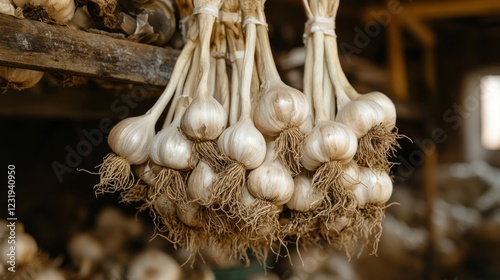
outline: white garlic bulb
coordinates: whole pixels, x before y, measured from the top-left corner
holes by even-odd
[[[168,125],[155,135],[151,144],[151,149],[149,154],[152,161],[157,164],[166,167],[178,170],[187,170],[191,169],[192,146],[192,142],[187,139],[179,129],[181,118],[190,103],[190,97],[182,97],[177,101],[175,117],[171,124]]]
[[[201,218],[201,205],[195,202],[191,202],[186,204],[186,207],[183,207],[183,209],[176,207],[176,212],[177,216],[181,222],[190,227],[192,227],[197,228],[202,227],[203,224]]]
[[[367,100],[352,101],[348,103],[342,108],[339,111],[336,117],[336,121],[344,124],[351,128],[354,133],[358,139],[364,136],[371,128],[384,122],[384,110],[374,101],[366,99]]]
[[[192,154],[192,142],[187,139],[179,130],[178,127],[170,125],[159,132],[153,139],[151,145],[150,157],[153,162],[159,165],[178,170],[190,170],[190,161]]]
[[[17,229],[17,234],[15,237],[15,245],[8,242],[10,239],[4,238],[0,245],[0,250],[2,253],[0,256],[0,261],[4,264],[8,263],[10,260],[9,252],[11,252],[11,247],[15,247],[15,256],[16,264],[24,264],[28,263],[35,258],[36,253],[38,252],[38,248],[37,244],[35,240],[31,235],[21,231]]]
[[[37,7],[43,8],[43,9],[51,19],[55,20],[57,23],[62,24],[66,23],[71,20],[74,14],[76,8],[74,0],[12,0],[17,6],[23,8],[28,5],[30,5],[36,8]]]
[[[343,124],[331,121],[326,121],[315,126],[315,127],[306,137],[303,144],[303,156],[301,160],[302,165],[308,170],[314,171],[322,164],[334,160],[344,164],[350,161],[355,155],[357,147],[357,140],[355,135],[350,128]]]
[[[294,182],[290,172],[275,156],[274,149],[274,142],[270,142],[266,156],[265,162],[257,168],[253,170],[249,173],[247,183],[249,192],[254,196],[262,200],[269,201],[276,205],[281,205],[287,202],[292,197],[294,190]]]
[[[246,118],[241,118],[238,122],[226,129],[220,136],[218,140],[218,146],[220,151],[241,164],[247,169],[254,169],[261,165],[266,155],[266,143],[264,138],[260,131],[257,130],[250,119]]]
[[[361,167],[359,175],[359,183],[354,186],[353,192],[357,200],[359,208],[365,205],[370,202],[371,194],[372,189],[374,188],[377,182],[377,176],[374,171],[367,167]]]
[[[0,77],[7,81],[8,83],[13,84],[13,88],[21,90],[23,89],[32,87],[40,81],[44,74],[44,72],[37,71],[25,69],[15,68],[0,66]]]
[[[131,164],[141,164],[147,161],[149,157],[150,147],[152,140],[155,135],[155,126],[156,120],[152,114],[147,113],[144,115],[124,119],[114,126],[108,137],[108,144],[115,153],[124,158]]]
[[[371,100],[377,103],[384,111],[384,123],[390,131],[395,127],[396,123],[396,110],[395,105],[390,98],[386,95],[380,92],[374,91],[376,92],[371,92],[364,94],[358,95],[357,100]]]
[[[323,199],[322,194],[317,190],[312,188],[312,177],[307,176],[307,173],[303,172],[294,178],[294,192],[291,198],[286,204],[289,209],[301,212],[306,212],[311,211],[318,207]]]
[[[200,95],[194,99],[182,117],[181,122],[181,130],[192,140],[214,140],[225,130],[227,123],[227,113],[221,104],[214,98],[210,96]]]
[[[360,183],[360,178],[359,180],[360,173],[360,169],[358,165],[353,161],[352,161],[343,167],[343,171],[342,174],[339,179],[339,183],[343,188],[348,189],[354,189],[355,186]]]
[[[301,92],[285,84],[281,80],[277,79],[266,82],[262,86],[261,93],[261,97],[254,111],[253,118],[256,127],[264,134],[270,136],[277,136],[285,129],[292,127],[299,127],[307,120],[309,113],[309,106],[305,95]]]
[[[128,278],[132,280],[161,280],[165,279],[174,280],[180,280],[182,275],[182,271],[178,263],[169,255],[156,249],[147,249],[136,256],[131,262],[128,269]]]
[[[200,160],[195,168],[189,176],[187,184],[187,193],[190,198],[194,200],[198,200],[203,203],[209,201],[212,193],[211,190],[212,183],[216,175],[212,168],[202,160]]]
[[[156,213],[160,214],[160,216],[165,217],[173,217],[176,213],[176,207],[174,203],[173,203],[165,193],[163,193],[158,196],[157,196],[153,202],[153,206]]]
[[[390,198],[392,194],[393,188],[393,184],[391,179],[388,173],[384,172],[375,172],[377,180],[375,184],[371,189],[369,194],[369,202],[376,204],[383,204],[387,202]]]

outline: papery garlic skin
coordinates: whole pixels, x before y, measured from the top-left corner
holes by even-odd
[[[200,200],[201,202],[205,202],[210,200],[211,192],[210,188],[214,179],[216,175],[214,171],[204,161],[200,160],[195,168],[189,176],[187,183],[187,193],[190,198],[194,200]]]
[[[157,213],[161,214],[162,217],[166,217],[169,218],[175,216],[177,211],[174,202],[171,201],[165,193],[163,193],[156,197],[154,201],[153,202],[153,206],[156,212]]]
[[[294,178],[294,191],[292,196],[286,204],[289,209],[301,212],[307,212],[313,210],[318,207],[323,199],[322,194],[315,189],[312,188],[312,178],[307,176],[304,172]]]
[[[179,130],[179,128],[174,125],[170,125],[163,129],[154,136],[151,144],[150,157],[153,162],[162,166],[182,171],[190,169],[190,160],[192,156],[192,142],[187,139]]]
[[[269,201],[276,205],[282,205],[289,201],[293,194],[294,190],[294,182],[289,170],[277,160],[272,160],[274,161],[266,162],[257,168],[251,171],[247,178],[249,192],[259,199]]]
[[[275,136],[279,135],[281,131],[287,128],[301,126],[307,119],[309,115],[309,107],[306,96],[301,92],[291,87],[286,85],[281,80],[277,79],[266,82],[262,86],[261,92],[261,97],[254,111],[253,118],[256,127],[264,134],[270,136]]]
[[[218,140],[218,144],[219,150],[241,164],[247,169],[254,169],[261,165],[265,158],[266,154],[266,143],[264,138],[260,131],[257,130],[250,119],[242,118],[242,119],[224,131],[220,136]]]
[[[306,137],[303,144],[303,156],[301,160],[302,165],[308,170],[314,171],[323,163],[335,160],[343,164],[349,162],[355,155],[357,147],[357,140],[355,135],[351,129],[345,125],[337,122],[329,121],[318,124]]]
[[[49,17],[57,22],[61,24],[66,23],[72,18],[76,8],[75,4],[73,0],[13,0],[17,7],[23,7],[28,4],[35,6],[43,6]]]
[[[347,189],[354,189],[356,185],[360,183],[360,168],[353,160],[346,165],[343,166],[343,170],[342,174],[339,179],[339,185]]]
[[[369,202],[371,202],[371,191],[375,186],[377,182],[377,176],[374,171],[367,167],[361,167],[359,175],[359,183],[355,185],[353,191],[358,203],[359,208],[365,206]]]
[[[382,108],[375,102],[371,100],[361,100],[357,101],[352,101],[348,103],[341,109],[339,111],[336,117],[336,121],[344,124],[351,128],[354,133],[358,139],[366,135],[371,128],[384,122],[384,112]]]
[[[150,147],[152,140],[155,135],[155,124],[156,120],[151,117],[153,116],[146,113],[145,115],[124,119],[114,126],[108,137],[108,144],[115,153],[124,158],[131,164],[141,164],[147,161],[149,157]]]
[[[176,212],[177,216],[181,222],[190,227],[192,227],[197,228],[202,227],[201,215],[200,210],[201,212],[201,205],[195,202],[192,202],[185,205],[187,206],[182,209],[178,207],[176,207]]]
[[[377,180],[374,186],[370,189],[369,196],[369,202],[376,204],[383,204],[387,202],[390,198],[392,194],[393,188],[393,184],[391,179],[388,173],[384,172],[375,172]]]
[[[214,98],[201,95],[193,100],[181,119],[181,129],[191,140],[215,140],[226,128],[228,118],[227,113],[221,104]]]
[[[249,207],[253,206],[254,204],[257,199],[249,192],[247,186],[243,186],[241,193],[241,196],[240,201],[244,206]]]
[[[25,69],[15,68],[0,66],[0,77],[6,80],[7,82],[15,84],[18,89],[30,88],[37,84],[40,81],[44,74],[44,72],[37,71]]]
[[[375,102],[383,109],[384,113],[384,123],[390,131],[395,127],[396,123],[396,110],[395,105],[390,98],[386,95],[380,92],[374,91],[376,92],[371,92],[364,94],[359,95],[355,100],[370,100]]]

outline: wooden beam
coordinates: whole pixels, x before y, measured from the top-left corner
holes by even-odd
[[[449,18],[473,16],[496,15],[500,14],[500,1],[494,0],[477,0],[455,1],[451,1],[422,1],[410,3],[405,3],[401,0],[401,12],[396,15],[391,16],[405,17],[409,15],[416,17],[422,20],[442,19]],[[379,6],[371,6],[365,9],[364,8],[363,19],[366,21],[373,20],[373,11],[387,11],[387,6],[377,5]]]
[[[48,72],[57,72],[81,76],[131,83],[138,83],[165,86],[169,79],[179,51],[168,48],[162,48],[115,38],[104,35],[90,33],[62,26],[58,26],[25,19],[19,19],[6,15],[0,14],[0,65],[13,67],[24,68]]]
[[[407,76],[406,62],[404,50],[405,50],[401,26],[399,20],[396,18],[389,23],[388,28],[388,43],[389,47],[388,50],[391,78],[391,83],[395,98],[399,101],[405,101],[409,99],[408,79]]]
[[[478,16],[500,14],[500,1],[494,0],[469,0],[467,1],[453,1],[431,2],[415,2],[403,5],[404,8],[403,13],[409,13],[421,19],[439,19],[455,17]]]

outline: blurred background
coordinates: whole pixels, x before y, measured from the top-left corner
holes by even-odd
[[[359,92],[380,91],[385,93],[397,104],[399,133],[408,136],[399,140],[402,148],[393,162],[394,192],[390,202],[399,202],[387,209],[383,233],[377,256],[364,253],[348,260],[343,251],[312,249],[301,252],[303,264],[291,247],[293,267],[288,259],[272,259],[266,275],[259,263],[243,269],[238,263],[198,262],[178,268],[184,279],[375,279],[500,279],[500,109],[500,38],[500,2],[495,0],[387,0],[341,0],[336,28],[342,65],[349,79]],[[148,213],[137,214],[133,206],[118,204],[118,195],[108,194],[95,197],[93,189],[99,177],[78,169],[94,170],[109,151],[104,130],[97,130],[105,119],[115,123],[122,118],[146,113],[161,92],[162,87],[148,87],[146,93],[138,97],[131,94],[137,85],[89,78],[70,77],[56,72],[46,72],[40,83],[23,91],[8,90],[0,95],[1,166],[5,171],[8,165],[16,165],[16,214],[26,233],[32,236],[48,267],[65,274],[68,279],[123,279],[123,273],[140,254],[166,252],[173,257],[172,267],[186,262],[186,253],[175,249],[161,237],[150,240],[154,227]],[[306,19],[300,0],[268,0],[266,6],[271,42],[276,61],[284,80],[294,87],[301,88],[305,55],[302,37]],[[177,30],[167,42],[158,43],[139,36],[128,39],[146,43],[179,48],[182,44]],[[84,26],[77,21],[72,28],[101,29],[102,33],[122,33],[95,25]],[[78,246],[89,249],[95,247],[98,252],[80,256]],[[6,197],[7,189],[3,188],[2,196]]]

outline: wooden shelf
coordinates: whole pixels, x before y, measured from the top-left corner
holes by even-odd
[[[164,48],[137,43],[104,35],[91,33],[64,26],[59,26],[26,19],[18,19],[11,16],[0,14],[0,65],[37,70],[47,72],[55,72],[121,82],[147,84],[159,86],[166,86],[180,51],[169,48]]]

